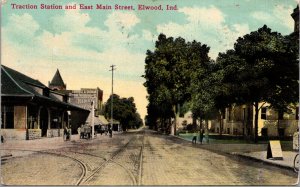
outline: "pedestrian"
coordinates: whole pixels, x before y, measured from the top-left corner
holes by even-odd
[[[71,129],[67,129],[67,131],[66,140],[70,141],[71,137]]]
[[[67,130],[65,126],[64,128],[64,139],[66,142],[67,138]]]
[[[100,129],[100,131],[101,137],[102,135],[104,131],[103,132],[103,127],[101,125],[99,129]]]
[[[85,126],[81,125],[80,129],[79,133],[80,131],[80,139],[83,139],[84,137],[84,127]]]
[[[203,139],[204,135],[204,133],[203,129],[200,129],[200,130],[199,134],[200,132],[199,137],[200,144],[202,144]]]
[[[109,129],[109,137],[112,138],[112,129]]]
[[[194,144],[196,144],[197,136],[196,130],[195,132],[194,130],[192,142]]]

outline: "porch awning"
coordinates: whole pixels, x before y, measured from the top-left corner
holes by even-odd
[[[98,121],[99,120],[101,125],[108,125],[109,123],[105,118],[103,115],[99,115],[98,117]]]
[[[94,117],[94,125],[101,125],[101,122],[99,118],[98,117]]]

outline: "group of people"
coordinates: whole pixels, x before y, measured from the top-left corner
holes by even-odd
[[[202,129],[200,129],[198,133],[199,133],[199,141],[201,145],[203,140],[204,134],[204,130]],[[197,133],[195,132],[194,131],[193,136],[192,143],[195,144],[196,144],[197,138]]]
[[[90,139],[91,137],[92,131],[92,127],[88,125],[81,125],[81,127],[77,127],[79,128],[77,130],[80,137],[80,139],[84,139],[85,138]],[[109,137],[112,137],[112,129],[110,127],[109,125],[107,130],[102,130],[102,129],[99,131],[102,136],[102,133],[105,133],[106,136],[108,132],[109,133]],[[98,131],[94,131],[94,135],[96,136],[96,132]]]

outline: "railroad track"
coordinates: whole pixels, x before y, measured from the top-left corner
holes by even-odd
[[[59,149],[49,150],[39,150],[17,149],[12,148],[6,149],[1,150],[22,151],[28,151],[36,153],[48,154],[56,156],[65,157],[70,159],[78,163],[81,169],[81,174],[80,176],[74,185],[83,185],[88,183],[93,180],[93,177],[97,177],[105,168],[109,164],[113,164],[123,169],[128,176],[132,182],[132,185],[141,185],[142,181],[142,162],[143,156],[144,142],[145,132],[143,132],[142,136],[133,136],[125,145],[113,152],[111,156],[108,158],[102,156],[96,155],[89,153],[85,153],[74,151],[67,151]],[[135,151],[139,148],[138,160],[133,163],[129,163],[132,165],[127,165],[122,162],[122,158],[125,157],[128,151],[127,149]],[[142,142],[141,145],[137,145],[138,142]]]
[[[103,163],[96,169],[91,173],[83,180],[81,184],[83,184],[87,183],[96,175],[100,173],[104,169],[107,164],[111,163],[115,164],[124,169],[131,179],[132,183],[132,185],[141,185],[142,173],[142,159],[143,155],[144,143],[145,132],[143,130],[142,137],[142,145],[134,145],[137,143],[140,136],[135,136],[130,139],[125,145],[113,153],[112,156]],[[127,149],[134,149],[139,149],[139,157],[137,169],[138,171],[137,175],[128,167],[124,164],[122,162],[118,161],[118,157],[120,157],[124,156]],[[98,158],[100,158],[98,157],[105,159],[104,157],[100,157],[100,156],[87,153],[84,153]],[[124,154],[124,155],[121,154],[125,153]],[[133,164],[135,163],[130,163]]]
[[[11,148],[9,149],[0,149],[2,150],[19,151],[26,151],[36,153],[46,154],[62,157],[68,158],[76,162],[80,165],[81,171],[82,171],[80,176],[78,180],[76,181],[75,185],[79,185],[82,181],[83,179],[86,175],[88,169],[87,168],[86,164],[79,159],[66,155],[58,153],[46,151],[34,150],[19,149],[15,149]]]

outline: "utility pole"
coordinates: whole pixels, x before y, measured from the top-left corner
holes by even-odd
[[[95,119],[94,115],[95,117],[94,110],[94,101],[91,102],[91,108],[92,106],[91,111],[91,120],[92,134],[91,138],[94,139],[94,117]]]
[[[112,68],[108,71],[112,71],[112,86],[111,101],[111,137],[112,135],[113,121],[113,73],[115,69],[116,71],[115,65],[111,65],[110,67]]]

